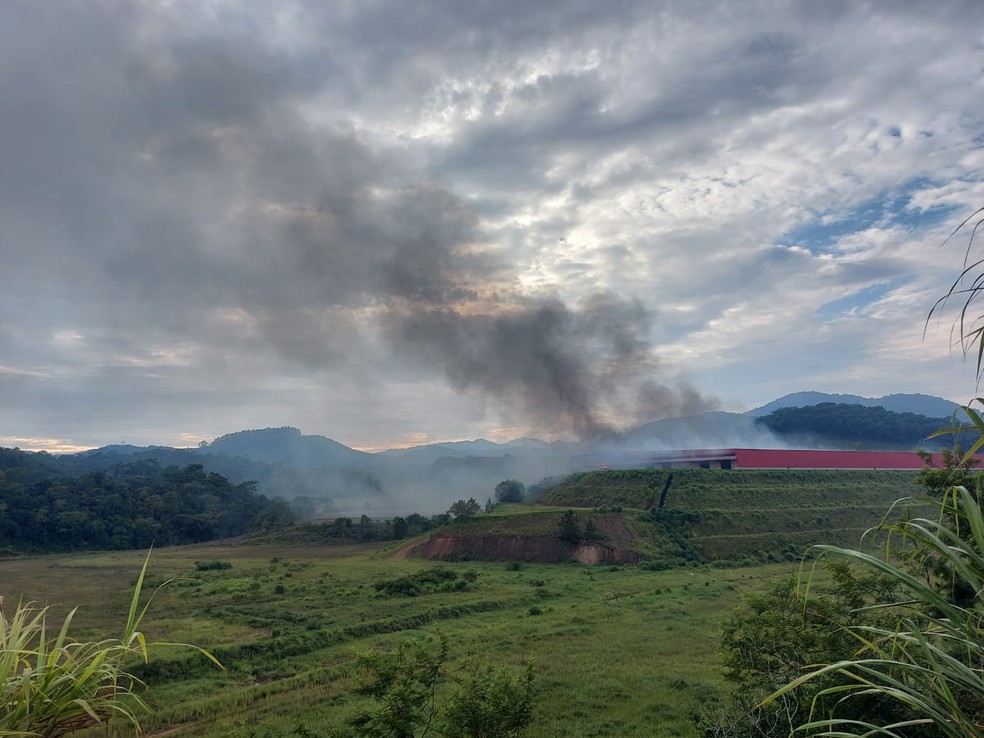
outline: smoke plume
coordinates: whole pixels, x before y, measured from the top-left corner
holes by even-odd
[[[632,416],[653,417],[709,405],[697,391],[667,379],[648,341],[652,317],[640,303],[606,292],[569,305],[552,292],[531,293],[524,289],[507,253],[493,249],[471,204],[390,149],[369,143],[345,124],[312,119],[297,102],[311,94],[318,76],[302,75],[288,49],[257,43],[248,28],[216,26],[207,33],[178,15],[140,20],[150,5],[118,13],[66,8],[61,24],[49,24],[40,5],[17,5],[22,39],[39,34],[36,44],[8,46],[12,72],[0,78],[0,94],[14,102],[3,124],[5,140],[14,141],[0,173],[0,218],[5,224],[6,255],[18,273],[3,304],[49,306],[25,311],[25,332],[60,336],[51,349],[93,369],[85,374],[85,400],[108,414],[116,403],[128,413],[132,397],[160,398],[162,408],[192,392],[242,393],[235,401],[248,402],[252,375],[272,384],[292,371],[330,383],[332,372],[352,375],[399,373],[406,365],[443,374],[454,388],[495,398],[526,418],[532,429],[599,438]],[[63,355],[54,352],[36,363],[56,367]],[[37,56],[36,45],[59,53]]]

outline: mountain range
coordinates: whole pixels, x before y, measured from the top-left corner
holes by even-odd
[[[915,394],[877,398],[799,391],[745,413],[714,412],[655,421],[602,441],[565,442],[523,438],[500,444],[484,439],[439,443],[372,453],[356,450],[324,436],[306,435],[292,427],[246,430],[228,434],[195,448],[110,446],[58,458],[67,470],[77,473],[111,469],[147,459],[162,466],[198,464],[235,482],[256,481],[260,492],[292,499],[298,511],[310,516],[403,514],[412,511],[443,511],[452,500],[474,497],[483,503],[498,482],[511,477],[530,485],[547,477],[566,475],[589,459],[613,468],[638,459],[638,453],[664,449],[732,447],[770,448],[808,445],[824,448],[872,447],[870,440],[851,432],[833,436],[826,432],[785,434],[771,430],[767,422],[771,414],[783,408],[857,406],[937,419],[941,428],[958,405],[941,398]],[[925,438],[913,436],[913,440],[925,443]]]
[[[887,410],[899,413],[911,413],[933,418],[950,417],[952,413],[960,408],[958,404],[942,398],[920,394],[893,394],[877,398],[869,398],[848,394],[833,394],[811,391],[806,391],[789,394],[746,413],[754,417],[761,417],[783,407],[802,407],[830,403],[860,405],[868,407],[882,407]]]

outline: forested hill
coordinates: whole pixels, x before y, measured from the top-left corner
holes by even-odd
[[[152,544],[171,545],[199,542],[241,534],[249,530],[283,524],[292,521],[287,503],[257,494],[252,483],[234,485],[219,474],[206,472],[201,465],[162,468],[150,460],[119,466],[111,472],[98,471],[74,475],[64,473],[52,457],[0,448],[0,544],[15,550],[49,551],[146,548]]]
[[[777,409],[765,416],[756,419],[756,424],[765,426],[778,435],[787,438],[810,438],[817,442],[828,442],[840,445],[847,444],[869,447],[933,448],[954,445],[954,437],[949,435],[935,439],[928,438],[934,433],[953,424],[952,418],[933,418],[915,414],[893,412],[881,407],[870,407],[859,405],[827,402],[804,407],[786,407]],[[969,437],[964,440],[965,447],[971,439]]]
[[[205,452],[233,457],[240,456],[267,463],[284,463],[296,469],[305,469],[321,467],[365,467],[372,459],[372,454],[355,450],[324,436],[303,435],[299,429],[291,427],[241,431],[224,435],[201,447]]]

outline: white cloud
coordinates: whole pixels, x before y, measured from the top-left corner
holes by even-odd
[[[478,436],[506,428],[555,432],[544,412],[524,418],[486,393],[463,396],[448,385],[452,369],[387,345],[386,319],[437,308],[467,315],[556,297],[571,309],[600,291],[639,301],[655,316],[645,335],[671,370],[689,372],[705,391],[746,407],[800,389],[879,393],[914,390],[959,397],[973,390],[973,369],[950,357],[949,324],[922,340],[925,314],[960,271],[966,238],[937,249],[959,220],[984,202],[984,85],[980,3],[806,4],[497,3],[489,5],[179,2],[42,11],[30,2],[0,6],[0,93],[14,112],[0,120],[0,135],[12,143],[0,182],[0,248],[10,280],[0,298],[1,400],[10,435],[94,444],[137,432],[153,438],[207,437],[243,427],[290,424],[369,447],[379,438]],[[882,285],[887,292],[833,317],[821,308]]]

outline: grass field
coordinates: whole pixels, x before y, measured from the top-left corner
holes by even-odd
[[[179,577],[157,595],[144,626],[156,640],[193,642],[211,649],[226,667],[224,672],[185,652],[162,652],[141,672],[150,686],[146,696],[156,709],[143,723],[152,736],[329,736],[349,734],[345,722],[360,699],[352,694],[359,678],[353,660],[360,648],[388,648],[401,639],[432,637],[440,631],[449,638],[451,653],[449,679],[484,665],[514,667],[533,662],[537,676],[536,720],[529,736],[692,736],[687,710],[723,687],[716,651],[718,623],[739,603],[742,591],[752,591],[792,568],[790,564],[740,569],[685,568],[656,573],[639,567],[596,567],[472,562],[443,564],[467,584],[463,591],[425,593],[414,597],[384,595],[372,585],[433,568],[434,562],[395,559],[382,547],[238,545],[171,548],[154,551],[149,576],[152,584]],[[127,600],[143,554],[137,552],[0,560],[0,586],[8,602],[19,598],[56,605],[56,613],[79,604],[77,637],[114,635],[125,618]],[[230,562],[231,569],[197,571],[196,561]]]
[[[582,520],[593,519],[603,534],[619,525],[636,552],[654,559],[630,566],[459,561],[443,563],[393,556],[414,541],[395,544],[327,545],[321,524],[300,526],[265,540],[161,549],[154,552],[146,591],[170,579],[152,605],[144,628],[153,640],[195,643],[210,650],[226,667],[222,671],[188,650],[164,649],[137,671],[149,686],[146,696],[155,709],[143,722],[150,735],[213,738],[323,738],[353,735],[346,721],[359,706],[357,653],[368,648],[391,648],[403,639],[448,638],[450,649],[446,685],[483,667],[520,669],[532,662],[538,690],[532,737],[645,736],[695,736],[687,713],[725,690],[717,648],[719,627],[743,596],[798,568],[795,561],[810,543],[857,544],[862,530],[879,522],[893,499],[921,493],[913,473],[680,470],[675,473],[666,508],[671,522],[655,521],[648,512],[665,481],[666,471],[610,472],[577,475],[549,491],[539,505],[507,505],[441,530],[459,536],[556,537],[562,511],[574,506]],[[119,634],[144,552],[0,559],[0,596],[54,605],[58,615],[79,604],[75,636],[86,640]],[[663,556],[682,554],[706,563],[656,571]],[[419,575],[443,567],[442,586],[421,586]]]

